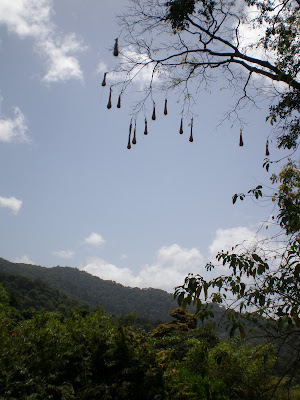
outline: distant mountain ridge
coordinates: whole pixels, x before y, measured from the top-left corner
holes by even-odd
[[[83,304],[93,307],[99,306],[105,311],[113,315],[130,314],[128,313],[136,312],[137,317],[145,318],[155,321],[165,321],[170,320],[169,311],[176,308],[177,304],[173,297],[173,295],[162,290],[150,288],[146,289],[134,288],[126,287],[120,284],[93,276],[76,268],[59,266],[51,268],[28,264],[14,263],[0,257],[0,271],[8,274],[19,275],[32,280],[39,280],[58,290],[63,294]]]

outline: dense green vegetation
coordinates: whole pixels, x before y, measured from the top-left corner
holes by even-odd
[[[75,268],[63,267],[46,268],[32,265],[12,263],[0,258],[0,281],[10,296],[11,305],[15,306],[20,311],[32,309],[36,310],[57,311],[68,314],[71,308],[78,306],[92,309],[98,307],[115,316],[125,315],[135,313],[133,324],[148,331],[155,328],[160,322],[172,320],[169,313],[177,304],[172,295],[164,291],[150,288],[142,289],[126,287],[111,281],[105,281]],[[223,318],[224,308],[218,305],[211,305],[211,318],[216,322]],[[229,336],[225,325],[216,324],[216,332],[223,337]]]
[[[169,315],[169,311],[177,306],[172,294],[158,289],[143,289],[126,287],[111,281],[106,281],[75,268],[65,267],[60,267],[48,268],[32,265],[13,263],[0,258],[0,272],[22,276],[32,280],[39,280],[50,286],[66,296],[92,308],[99,306],[104,310],[110,314],[116,315],[127,314],[134,312],[142,320],[143,318],[154,321],[164,321],[170,319]],[[45,308],[50,311],[50,308]]]
[[[26,316],[11,305],[12,301],[7,291],[0,285],[0,400],[54,399],[60,400],[76,399],[81,400],[112,399],[162,400],[191,399],[215,400],[268,399],[299,399],[300,390],[295,383],[291,389],[288,397],[286,391],[286,380],[277,379],[275,366],[278,361],[277,351],[273,346],[262,344],[255,347],[238,338],[221,342],[212,329],[211,324],[197,329],[194,317],[181,309],[173,310],[172,315],[176,320],[168,324],[174,328],[163,331],[167,324],[158,327],[159,335],[154,333],[147,334],[141,330],[136,330],[130,326],[130,317],[124,317],[115,322],[105,313],[99,309],[92,311],[78,308],[68,315],[57,312],[36,311]]]
[[[55,311],[66,314],[76,307],[88,307],[74,299],[70,299],[58,290],[51,287],[41,280],[34,280],[18,275],[14,275],[2,272],[0,272],[0,282],[6,290],[10,298],[10,305],[14,307],[21,312],[25,311],[27,312],[31,310],[42,311],[42,310],[54,312]]]
[[[1,328],[0,399],[114,399],[152,399],[162,391],[162,368],[157,365],[154,351],[148,346],[142,334],[120,324],[113,326],[109,317],[99,310],[92,312],[85,311],[75,312],[67,318],[58,313],[37,312],[29,320],[22,319],[16,322],[15,311],[8,305],[9,300],[7,295],[2,289],[1,294]]]

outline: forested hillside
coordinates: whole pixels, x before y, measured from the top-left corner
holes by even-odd
[[[252,346],[239,338],[235,338],[221,342],[210,325],[196,328],[196,318],[182,309],[173,310],[172,315],[176,320],[171,323],[162,325],[149,334],[141,330],[136,330],[130,326],[130,318],[113,319],[99,309],[92,311],[77,309],[67,315],[57,312],[38,311],[28,315],[19,313],[14,306],[10,293],[0,285],[0,399],[12,399],[95,400],[99,399],[128,400],[185,400],[297,400],[299,396],[299,380],[293,379],[292,384],[278,375],[278,356],[275,348],[267,344]],[[19,280],[12,277],[9,288],[16,287],[20,281],[27,282],[29,291],[37,282],[19,276]]]
[[[0,282],[10,296],[10,305],[14,307],[20,312],[31,310],[41,311],[43,310],[53,312],[61,312],[64,314],[68,314],[73,309],[77,307],[89,307],[86,305],[81,303],[75,299],[71,299],[57,289],[50,286],[46,283],[38,279],[33,280],[20,275],[9,274],[1,271],[0,274]]]
[[[32,280],[39,280],[56,289],[67,296],[91,307],[99,306],[107,312],[114,315],[127,314],[136,312],[137,317],[143,317],[152,320],[165,321],[170,319],[169,311],[175,308],[177,304],[172,295],[162,290],[149,288],[150,289],[143,289],[126,287],[111,281],[106,281],[74,268],[56,266],[58,267],[48,268],[32,265],[13,263],[0,258],[0,272],[23,276]]]

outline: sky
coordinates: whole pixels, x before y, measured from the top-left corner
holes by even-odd
[[[183,135],[178,134],[180,115],[175,95],[169,98],[167,116],[163,115],[163,97],[157,96],[157,120],[149,122],[149,135],[143,136],[142,117],[137,120],[137,145],[129,151],[127,145],[131,108],[145,75],[122,100],[122,108],[117,110],[115,92],[111,111],[106,109],[110,85],[102,87],[103,72],[114,68],[117,62],[112,53],[114,40],[120,33],[116,17],[128,4],[127,0],[102,1],[96,0],[0,0],[0,257],[13,261],[51,267],[59,265],[75,267],[97,276],[129,286],[160,288],[172,292],[174,287],[181,284],[189,272],[206,274],[204,267],[207,261],[214,261],[217,252],[257,236],[264,237],[267,232],[260,230],[261,222],[269,218],[272,208],[268,205],[260,205],[251,200],[232,204],[232,194],[246,191],[260,184],[269,183],[270,174],[262,168],[266,141],[271,131],[265,120],[267,110],[265,104],[244,111],[244,147],[239,147],[239,128],[226,122],[220,124],[230,106],[233,94],[218,81],[209,91],[201,92],[197,100],[197,116],[194,120],[194,143],[189,143],[187,126]],[[270,143],[270,152],[276,153],[275,144]],[[224,267],[218,267],[217,272],[224,272]]]

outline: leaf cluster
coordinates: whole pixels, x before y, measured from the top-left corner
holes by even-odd
[[[113,325],[108,317],[100,311],[96,311],[83,316],[76,313],[67,318],[63,319],[58,314],[44,313],[37,313],[32,319],[21,322],[14,327],[13,331],[6,329],[1,341],[0,354],[0,399],[7,399],[76,399],[81,400],[92,399],[160,399],[164,391],[162,383],[163,370],[157,363],[155,353],[148,345],[145,336],[141,333],[136,333],[129,327],[121,324]]]
[[[278,175],[273,174],[271,177],[272,182],[279,184],[278,192],[274,194],[277,199],[279,210],[278,217],[278,221],[281,227],[285,229],[287,235],[295,234],[299,233],[300,229],[300,161],[297,163],[290,160],[287,163]]]
[[[166,20],[170,22],[174,30],[182,30],[186,27],[188,27],[187,17],[194,12],[196,0],[172,0],[165,3],[168,8],[168,12],[166,16]]]

